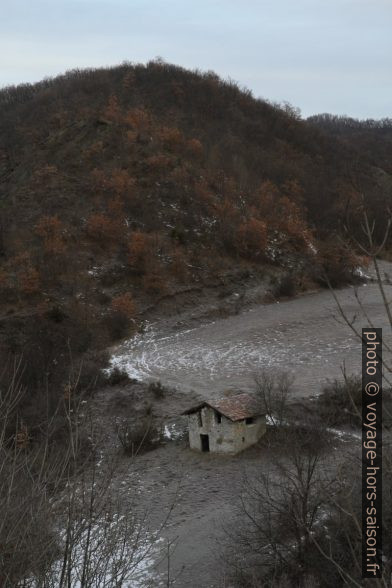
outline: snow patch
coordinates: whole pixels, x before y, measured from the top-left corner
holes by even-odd
[[[164,426],[163,434],[164,438],[170,440],[170,441],[175,440],[181,439],[183,435],[183,431],[182,431],[177,428],[176,424],[172,423],[174,424],[169,424]]]
[[[280,426],[289,426],[289,422],[283,419],[280,419],[276,416],[272,414],[267,414],[266,417],[266,422],[267,426],[271,426],[275,427]]]
[[[326,431],[339,438],[342,442],[348,441],[351,439],[361,440],[361,436],[360,434],[353,431],[344,431],[339,429],[333,428],[327,428]]]
[[[354,269],[353,274],[358,277],[365,280],[369,280],[371,279],[369,275],[365,273],[362,267],[360,266],[359,266]]]

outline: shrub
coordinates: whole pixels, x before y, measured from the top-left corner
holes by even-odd
[[[61,307],[57,305],[55,305],[50,308],[46,313],[46,317],[52,321],[56,323],[60,323],[64,321],[67,317],[67,315]]]
[[[124,293],[112,299],[111,306],[113,311],[121,314],[128,318],[134,317],[136,310],[135,303],[131,294],[129,293]]]
[[[274,280],[270,292],[274,299],[279,299],[283,297],[291,297],[295,295],[297,290],[297,286],[295,277],[290,273],[288,273]]]
[[[159,153],[146,158],[146,164],[149,171],[153,173],[159,173],[168,168],[172,160],[164,154],[159,154]]]
[[[106,380],[107,384],[111,386],[128,383],[130,382],[130,379],[126,371],[116,366],[116,367],[112,369]]]
[[[344,375],[343,382],[336,379],[328,383],[324,388],[317,400],[318,412],[320,416],[328,425],[332,426],[348,424],[352,426],[359,426],[361,419],[362,385],[361,377],[354,375]]]
[[[90,238],[96,240],[102,245],[107,245],[108,241],[118,241],[121,234],[122,227],[120,222],[113,219],[101,213],[97,213],[90,216],[87,223],[87,232]]]
[[[108,187],[113,190],[117,194],[123,194],[132,190],[136,183],[134,178],[130,176],[127,170],[123,169],[114,169],[111,177],[107,183]]]
[[[182,245],[186,245],[186,234],[184,229],[180,227],[176,226],[171,229],[170,234],[170,238],[174,241]]]
[[[109,354],[105,351],[100,351],[98,352],[87,352],[79,363],[80,364],[77,385],[78,391],[91,392],[101,385],[105,383],[105,376],[103,369],[107,367],[109,359]]]
[[[111,94],[109,98],[104,112],[104,117],[113,122],[119,122],[120,117],[121,113],[117,96],[115,94]]]
[[[148,389],[154,396],[157,399],[161,399],[165,397],[168,390],[159,380],[158,381],[152,382],[149,384]]]
[[[140,231],[134,231],[131,236],[128,245],[128,264],[134,269],[140,273],[144,273],[147,259],[151,253],[152,237],[149,235]]]
[[[145,274],[142,282],[142,286],[145,292],[154,296],[158,296],[164,294],[167,290],[167,284],[163,275],[159,271],[159,269],[153,269]]]
[[[35,232],[42,240],[45,251],[51,255],[55,255],[63,253],[65,251],[64,230],[62,222],[59,220],[57,216],[43,216],[35,227]]]
[[[150,450],[154,448],[158,442],[159,438],[158,432],[155,426],[153,426],[151,417],[146,417],[136,423],[130,423],[126,421],[117,426],[117,436],[125,454],[129,456],[134,456]]]
[[[105,317],[104,321],[111,341],[117,341],[123,338],[128,334],[130,326],[130,322],[129,318],[118,312],[112,312]]]
[[[324,242],[320,241],[318,245],[319,250],[318,255],[319,267],[316,271],[315,279],[323,286],[330,284],[333,288],[341,286],[355,281],[354,270],[360,263],[358,258],[349,247],[345,245],[336,238],[332,239]]]
[[[179,129],[177,128],[168,127],[164,126],[159,131],[159,138],[162,143],[167,150],[175,152],[182,149],[183,141],[183,136]]]
[[[239,253],[245,257],[252,259],[260,258],[264,252],[267,244],[267,228],[264,222],[255,218],[251,218],[240,225],[237,231],[236,238],[236,242]]]
[[[40,279],[38,271],[33,267],[28,267],[25,272],[20,274],[19,278],[20,286],[21,291],[25,294],[28,295],[36,294],[40,288]]]
[[[133,127],[138,133],[146,132],[149,127],[151,123],[151,114],[146,110],[142,108],[136,108],[129,110],[126,114],[124,119],[125,123]]]
[[[187,261],[186,256],[183,250],[178,245],[174,250],[172,256],[172,261],[170,269],[172,273],[177,279],[185,281],[188,273]]]
[[[197,139],[189,139],[191,140],[187,141],[186,147],[188,152],[192,158],[200,159],[202,157],[203,153],[203,147],[201,142]]]

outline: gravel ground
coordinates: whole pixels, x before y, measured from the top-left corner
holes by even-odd
[[[154,398],[146,385],[133,383],[101,390],[94,400],[95,418],[105,435],[104,452],[120,453],[114,430],[115,419],[133,418],[150,403],[158,425],[166,435],[165,442],[153,450],[135,458],[120,457],[116,480],[121,485],[137,481],[138,495],[138,508],[148,511],[151,528],[157,530],[170,512],[167,523],[160,533],[165,540],[174,542],[170,560],[170,585],[186,588],[218,588],[229,585],[223,583],[224,568],[220,556],[225,535],[223,528],[232,520],[235,505],[245,476],[256,474],[266,468],[275,458],[274,452],[264,439],[261,443],[234,457],[194,453],[187,446],[185,421],[180,413],[201,398],[217,397],[227,388],[250,388],[254,372],[261,368],[287,371],[296,377],[294,398],[297,402],[318,394],[327,378],[339,377],[343,360],[348,372],[359,371],[361,357],[360,342],[339,319],[335,301],[329,291],[322,291],[275,304],[251,304],[237,315],[206,321],[201,308],[199,321],[195,311],[183,313],[154,323],[145,334],[125,343],[114,352],[115,363],[125,368],[131,376],[144,380],[159,380],[174,388],[161,399]],[[384,338],[389,341],[390,337],[377,285],[371,282],[358,288],[358,293],[375,325],[384,327]],[[354,288],[343,288],[336,293],[347,315],[357,314],[356,324],[365,326],[369,320],[359,311]],[[360,439],[335,432],[329,451],[330,459],[344,451],[359,451]],[[167,586],[167,557],[160,562],[157,558],[154,579],[150,586]],[[391,271],[391,264],[384,264],[383,271]],[[385,285],[390,297],[392,292],[391,286]]]

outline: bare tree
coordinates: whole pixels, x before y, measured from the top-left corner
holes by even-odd
[[[334,479],[330,468],[323,458],[323,450],[319,444],[314,443],[314,430],[301,430],[301,435],[293,431],[285,435],[285,455],[280,454],[269,468],[255,477],[246,477],[239,504],[235,527],[227,530],[233,548],[230,552],[231,565],[240,586],[290,586],[303,587],[311,578],[316,577],[315,570],[321,558],[312,541],[312,535],[319,534],[330,502],[329,498],[334,486]]]
[[[379,588],[390,586],[392,568],[391,559],[392,544],[389,531],[391,524],[391,494],[392,484],[391,469],[392,461],[390,427],[392,416],[390,394],[388,394],[383,404],[384,419],[383,426],[383,517],[382,524],[384,541],[383,546],[384,561],[383,576],[368,581],[361,578],[362,558],[362,526],[361,481],[360,477],[361,461],[351,456],[342,464],[338,478],[338,491],[331,498],[331,508],[328,526],[329,541],[323,544],[317,536],[312,537],[314,544],[325,559],[338,573],[341,586],[375,586]],[[363,253],[369,259],[375,273],[375,281],[379,290],[387,324],[392,329],[392,316],[391,303],[386,286],[389,281],[388,276],[383,276],[379,260],[389,239],[392,222],[392,214],[388,209],[384,232],[376,238],[376,225],[363,206],[362,238],[356,237],[347,216],[345,228],[355,248]],[[354,290],[358,311],[352,316],[343,308],[336,291],[328,284],[336,302],[340,318],[352,331],[362,341],[362,334],[358,320],[358,314],[362,316],[368,326],[372,328],[382,326],[374,323],[367,306],[363,301],[357,289]],[[344,372],[345,383],[341,390],[347,394],[347,408],[350,408],[356,421],[360,423],[361,417],[359,408],[358,387],[360,381],[349,386]],[[392,350],[387,338],[383,337],[383,374],[385,382],[390,386],[392,369],[390,361]]]
[[[262,371],[254,375],[255,391],[263,409],[268,418],[269,422],[276,428],[284,424],[287,418],[289,400],[292,389],[293,379],[286,373],[270,373],[266,371]]]
[[[391,304],[385,286],[385,279],[382,274],[379,261],[380,254],[384,251],[389,238],[392,224],[392,215],[391,211],[387,211],[387,219],[385,229],[381,238],[376,241],[374,235],[376,227],[375,221],[371,221],[365,208],[363,208],[363,221],[361,225],[363,240],[357,238],[350,226],[350,222],[347,215],[345,228],[349,237],[352,241],[355,248],[359,250],[368,258],[375,271],[376,281],[380,294],[388,324],[392,331],[392,313]],[[358,311],[362,314],[368,325],[373,328],[375,326],[367,308],[360,296],[357,289],[354,290],[357,306],[357,311],[352,317],[347,313],[343,307],[336,292],[326,277],[326,281],[335,300],[338,309],[339,315],[342,320],[358,338],[362,340],[362,334],[358,325]],[[388,374],[392,374],[392,367],[385,356],[383,362],[384,371],[386,370]],[[392,348],[384,338],[383,344],[386,351],[391,355]],[[386,380],[390,383],[390,379],[386,375]]]
[[[87,588],[132,586],[140,574],[159,557],[161,549],[159,538],[170,512],[158,529],[153,532],[148,529],[148,512],[138,510],[135,505],[137,490],[131,483],[121,492],[116,484],[116,464],[112,455],[106,460],[97,460],[96,448],[100,441],[91,421],[82,417],[79,400],[72,400],[74,390],[69,390],[63,401],[68,431],[68,440],[65,446],[56,445],[53,441],[50,429],[55,418],[43,422],[43,439],[39,442],[29,438],[28,429],[17,418],[18,404],[23,396],[23,390],[20,386],[20,364],[15,364],[14,377],[6,390],[0,390],[0,588]],[[90,440],[86,448],[86,432]]]

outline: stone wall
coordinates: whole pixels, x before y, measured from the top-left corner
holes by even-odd
[[[202,450],[200,434],[208,435],[209,441],[209,451],[219,453],[236,453],[243,450],[257,442],[266,431],[266,421],[265,416],[261,416],[254,418],[252,424],[247,424],[244,420],[236,422],[231,421],[225,417],[221,415],[221,422],[218,422],[219,418],[218,413],[213,409],[207,406],[202,408],[199,412],[189,415],[189,440],[191,449]]]

